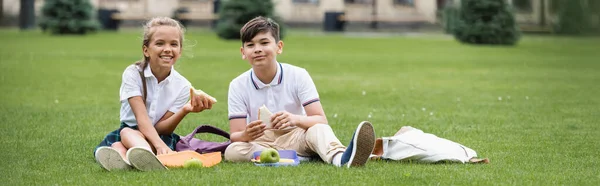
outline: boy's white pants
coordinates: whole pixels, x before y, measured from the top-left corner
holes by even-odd
[[[244,161],[250,161],[254,152],[256,151],[260,151],[266,148],[273,148],[279,150],[295,150],[299,156],[310,157],[308,156],[318,155],[324,162],[331,163],[334,156],[338,153],[342,152],[346,149],[335,135],[329,125],[325,124],[316,124],[307,130],[297,127],[291,129],[277,130],[265,130],[265,134],[254,141],[248,142],[235,142],[230,144],[226,150],[224,156],[225,160],[237,162]]]

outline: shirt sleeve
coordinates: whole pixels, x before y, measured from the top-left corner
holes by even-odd
[[[247,105],[242,94],[241,88],[238,86],[236,86],[235,81],[232,81],[229,86],[228,97],[228,119],[230,120],[234,119],[247,118],[249,114],[247,109]]]
[[[296,80],[298,85],[297,89],[298,95],[303,107],[308,105],[312,103],[320,101],[318,93],[315,85],[311,77],[308,72],[304,69],[298,74],[298,76]]]
[[[125,101],[129,98],[136,96],[142,96],[141,90],[142,88],[142,81],[139,73],[133,65],[125,69],[125,70],[122,75],[122,82],[120,88],[120,102]]]
[[[183,107],[189,101],[190,95],[190,85],[188,84],[189,85],[185,85],[181,91],[178,96],[175,100],[173,104],[169,109],[170,112],[176,113],[180,111]]]

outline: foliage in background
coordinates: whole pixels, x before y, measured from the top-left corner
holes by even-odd
[[[119,91],[123,70],[139,57],[139,29],[103,32],[83,37],[53,37],[35,32],[23,32],[13,29],[0,29],[0,41],[10,44],[0,45],[0,118],[0,146],[4,151],[0,156],[5,161],[0,168],[0,183],[8,186],[19,185],[273,185],[278,182],[287,185],[582,185],[600,185],[599,172],[600,127],[598,123],[600,110],[600,78],[597,47],[600,37],[580,38],[543,36],[523,37],[515,47],[471,46],[429,34],[412,36],[315,34],[311,32],[289,31],[286,40],[286,51],[276,59],[305,68],[310,74],[317,88],[328,122],[342,144],[347,146],[359,121],[368,120],[374,124],[377,137],[394,135],[402,126],[411,126],[472,148],[481,156],[490,158],[491,165],[469,165],[446,163],[433,164],[387,161],[370,161],[366,167],[355,169],[338,168],[319,161],[302,163],[296,167],[260,167],[250,163],[233,163],[225,161],[214,167],[203,169],[174,169],[150,172],[128,171],[106,172],[95,161],[91,151],[108,133],[119,126]],[[228,131],[227,93],[230,81],[251,67],[239,57],[239,43],[221,40],[210,30],[189,29],[185,39],[202,42],[186,51],[174,67],[195,86],[223,101],[200,113],[191,113],[182,120],[175,132],[181,135],[189,134],[199,124],[210,124]],[[224,140],[216,135],[195,135],[204,140]]]
[[[464,43],[479,44],[493,44],[512,45],[516,44],[520,37],[520,32],[516,24],[514,13],[508,4],[503,0],[462,0],[458,15],[459,19],[453,32],[455,38]]]
[[[274,13],[274,6],[272,1],[258,0],[226,0],[222,2],[221,8],[219,11],[219,19],[217,23],[217,33],[220,38],[225,39],[240,39],[240,30],[243,26],[246,23],[252,19],[259,16],[263,16],[271,18],[275,20],[279,24],[280,28],[280,38],[283,39],[285,32],[283,21],[277,17]]]
[[[596,0],[585,1],[583,0],[556,0],[553,2],[557,3],[558,9],[558,21],[556,25],[555,24],[555,29],[558,34],[571,35],[586,35],[599,30],[600,26],[598,22],[598,14],[600,7],[600,1]],[[594,21],[593,16],[597,16]]]
[[[91,31],[97,31],[100,27],[100,25],[94,17],[94,9],[89,0],[45,0],[42,9],[42,18],[39,25],[44,31],[48,31],[54,34],[85,34]]]
[[[443,11],[443,19],[444,29],[446,33],[452,34],[456,28],[457,23],[459,18],[458,16],[459,14],[459,10],[457,7],[453,6],[446,6]]]

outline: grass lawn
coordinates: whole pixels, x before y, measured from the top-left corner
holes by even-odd
[[[374,123],[377,136],[391,136],[402,126],[409,125],[457,142],[476,150],[480,156],[491,158],[491,165],[406,163],[390,161],[370,161],[365,168],[352,169],[338,168],[319,162],[302,163],[297,167],[264,168],[248,163],[222,163],[212,168],[197,170],[184,169],[153,172],[125,171],[107,172],[96,163],[91,152],[107,133],[119,126],[119,109],[118,92],[124,67],[141,58],[141,31],[104,32],[87,36],[52,36],[33,31],[0,30],[0,129],[0,158],[4,162],[0,169],[0,184],[5,185],[219,185],[257,185],[261,184],[298,185],[600,185],[600,38],[576,38],[537,36],[525,36],[516,47],[473,46],[460,44],[449,37],[382,37],[335,34],[330,35],[293,32],[286,37],[284,52],[277,60],[307,68],[316,84],[330,124],[342,142],[347,144],[356,125],[364,119]],[[200,124],[209,123],[228,130],[227,111],[227,91],[230,80],[251,67],[240,58],[238,41],[221,41],[213,33],[193,29],[186,36],[184,55],[175,68],[197,87],[219,99],[213,110],[187,116],[175,132],[183,136]],[[209,140],[222,140],[210,135]]]

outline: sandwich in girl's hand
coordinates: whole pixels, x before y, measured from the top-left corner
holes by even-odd
[[[266,128],[271,128],[273,127],[271,121],[271,116],[273,115],[265,105],[264,105],[260,107],[258,113],[258,119],[262,121],[266,126]]]
[[[202,91],[203,90],[195,89],[194,87],[190,87],[190,96],[191,104],[194,105],[194,99],[192,99],[194,95],[199,96],[206,97],[211,103],[211,105],[216,103],[217,102],[216,98],[213,97]]]

